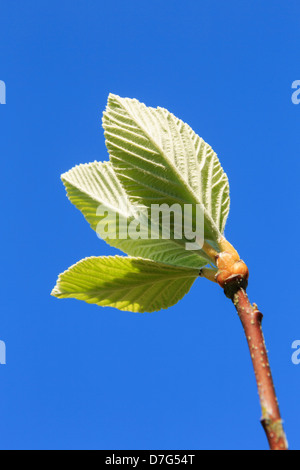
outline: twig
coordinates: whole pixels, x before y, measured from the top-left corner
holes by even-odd
[[[222,236],[219,241],[220,252],[216,253],[207,246],[203,247],[205,252],[211,251],[210,255],[215,257],[214,261],[218,269],[216,275],[214,270],[203,268],[200,272],[200,276],[206,277],[210,280],[214,280],[223,288],[226,295],[233,301],[245,332],[254,369],[260,401],[262,412],[261,422],[266,434],[269,444],[271,450],[288,450],[288,444],[283,428],[283,423],[281,418],[270,367],[261,324],[263,316],[258,309],[256,304],[251,305],[246,292],[248,281],[249,272],[247,266],[240,258],[238,253],[232,245]]]
[[[263,316],[255,304],[251,305],[246,292],[247,281],[242,276],[234,275],[225,282],[224,289],[225,294],[233,301],[245,332],[255,373],[262,412],[261,422],[266,434],[269,444],[271,450],[288,450],[288,445],[284,431],[271,373],[268,357],[261,325]]]

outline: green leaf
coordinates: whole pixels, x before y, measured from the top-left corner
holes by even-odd
[[[101,205],[101,212],[109,211],[105,217],[106,227],[105,241],[109,244],[132,256],[145,258],[160,262],[181,266],[200,268],[206,265],[209,260],[201,250],[190,251],[185,248],[185,240],[167,239],[133,239],[127,238],[122,240],[119,236],[119,231],[115,232],[112,228],[116,225],[127,228],[131,222],[138,221],[140,206],[136,206],[130,201],[115,172],[110,162],[95,162],[77,166],[61,176],[66,189],[68,197],[73,204],[81,211],[92,228],[96,231],[101,218],[98,209]]]
[[[187,125],[165,109],[161,108],[156,109],[148,107],[134,99],[123,98],[110,94],[107,107],[103,117],[103,126],[105,131],[106,143],[115,171],[131,200],[149,207],[154,203],[181,204],[200,204],[203,208],[205,220],[205,239],[217,243],[224,229],[229,210],[230,201],[228,180],[214,151]]]
[[[116,257],[91,257],[82,260],[60,275],[56,285],[52,292],[53,296],[60,298],[74,298],[102,306],[108,306],[128,311],[139,312],[151,312],[170,307],[179,301],[189,290],[199,273],[196,269],[176,267],[137,258]]]

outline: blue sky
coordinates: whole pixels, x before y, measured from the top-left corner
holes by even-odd
[[[237,248],[250,268],[249,297],[258,304],[264,315],[263,325],[280,405],[290,446],[299,450],[299,404],[300,368],[291,362],[292,342],[300,339],[300,321],[298,300],[299,250],[296,237],[299,232],[299,196],[300,106],[291,103],[292,82],[299,79],[300,4],[297,0],[233,1],[119,1],[64,0],[40,1],[2,0],[0,8],[0,79],[6,82],[7,104],[0,106],[1,208],[1,271],[0,340],[6,341],[8,365],[0,367],[0,448],[8,449],[264,449],[268,446],[259,422],[260,412],[254,376],[243,332],[233,306],[218,287],[200,278],[181,302],[168,310],[150,314],[134,314],[90,305],[73,300],[58,300],[49,296],[59,273],[85,256],[112,254],[116,251],[97,238],[82,216],[67,200],[59,175],[76,164],[108,159],[100,118],[109,92],[138,99],[150,106],[164,106],[192,126],[216,151],[229,178],[231,189],[231,209],[225,235]]]

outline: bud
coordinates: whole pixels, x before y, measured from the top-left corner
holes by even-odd
[[[218,269],[219,269],[216,278],[217,283],[223,288],[224,288],[226,281],[233,276],[241,276],[246,282],[249,276],[249,272],[247,267],[245,263],[241,260],[236,260],[236,253],[222,252],[217,256],[216,261]]]
[[[249,275],[249,271],[247,266],[242,260],[238,260],[240,261],[235,262],[232,268],[232,274],[236,274],[240,275],[246,279],[248,279]]]
[[[218,271],[218,272],[216,276],[216,280],[219,285],[224,289],[225,283],[230,276],[230,272],[226,271]]]
[[[217,255],[216,263],[219,270],[226,270],[230,271],[232,267],[235,262],[235,259],[231,253],[227,252],[221,252],[221,253]]]

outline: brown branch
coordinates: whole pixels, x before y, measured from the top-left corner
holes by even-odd
[[[274,387],[263,334],[261,325],[263,316],[254,303],[252,306],[246,293],[247,281],[241,276],[237,275],[233,275],[225,282],[224,289],[225,294],[233,301],[245,332],[255,373],[262,412],[261,422],[266,434],[269,444],[271,450],[287,450],[288,446],[284,430]]]
[[[240,258],[239,254],[231,244],[222,236],[219,240],[220,253],[210,249],[210,245],[204,246],[204,251],[214,258],[218,271],[204,268],[201,270],[200,275],[216,281],[224,290],[225,294],[233,301],[245,332],[254,369],[260,401],[262,412],[261,422],[266,434],[269,444],[271,450],[287,450],[288,446],[278,405],[266,348],[261,324],[263,316],[255,304],[251,305],[246,292],[248,281],[249,272],[247,266]]]

